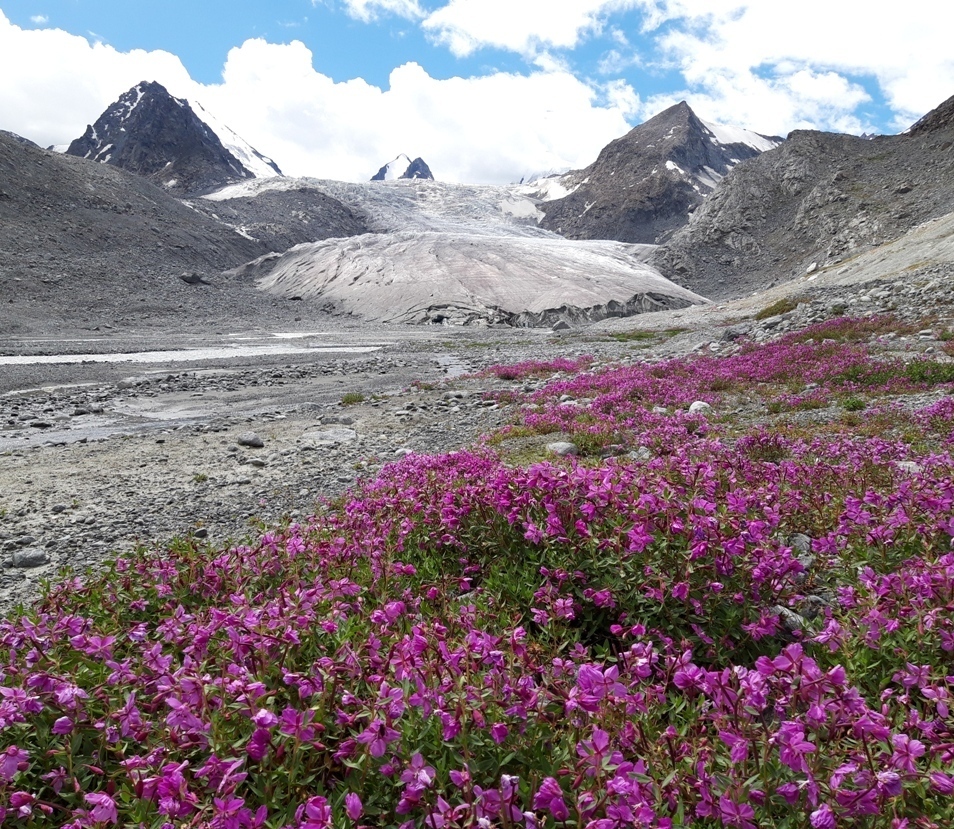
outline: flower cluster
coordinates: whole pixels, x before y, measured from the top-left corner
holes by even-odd
[[[745,388],[738,369],[708,358],[615,369],[551,383],[537,398],[539,417],[564,417],[553,397],[574,390],[562,428],[613,415],[615,438],[654,447],[652,456],[509,466],[487,449],[402,459],[305,523],[277,526],[241,545],[215,550],[194,539],[119,559],[101,576],[69,576],[34,607],[0,623],[0,812],[10,826],[187,826],[206,829],[320,829],[371,826],[435,829],[478,826],[674,829],[678,827],[942,827],[954,824],[954,551],[954,458],[898,440],[833,433],[800,438],[756,427],[723,440],[702,417],[652,410],[696,397],[698,377],[731,377],[737,393],[757,393],[780,349],[811,348],[811,342],[761,346],[735,355],[755,372]],[[951,425],[949,398],[911,416],[926,430]]]

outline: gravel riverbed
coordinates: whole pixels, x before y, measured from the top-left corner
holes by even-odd
[[[471,375],[490,365],[593,354],[597,365],[620,361],[655,360],[701,352],[717,355],[734,352],[740,340],[764,341],[841,313],[891,313],[906,321],[934,313],[934,328],[896,340],[897,353],[948,359],[934,334],[951,326],[954,287],[928,273],[921,280],[879,281],[866,286],[791,286],[800,303],[794,309],[759,321],[753,318],[766,299],[753,299],[616,320],[569,331],[393,327],[371,330],[361,325],[281,335],[304,346],[293,353],[263,352],[239,357],[144,363],[83,361],[82,356],[234,345],[236,337],[212,333],[82,336],[75,332],[33,340],[0,341],[0,357],[75,355],[74,361],[0,366],[0,612],[35,596],[42,580],[55,579],[64,567],[81,573],[114,554],[141,545],[160,545],[175,536],[192,536],[216,545],[243,538],[256,523],[308,517],[323,499],[339,496],[358,480],[410,452],[441,453],[467,446],[513,418],[513,411],[484,394],[514,384]],[[240,340],[274,345],[276,336],[260,332]],[[652,331],[650,338],[620,336]],[[765,412],[749,412],[745,417],[768,417]]]

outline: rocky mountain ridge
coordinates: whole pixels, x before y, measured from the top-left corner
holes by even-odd
[[[954,101],[952,97],[900,135],[869,138],[804,130],[792,132],[782,146],[739,164],[694,214],[692,220],[657,251],[653,262],[670,278],[713,299],[740,296],[844,261],[863,251],[892,240],[921,223],[954,211]]]
[[[659,243],[686,224],[690,216],[736,164],[782,143],[782,138],[764,136],[738,128],[704,123],[684,101],[671,107],[607,145],[594,163],[581,170],[558,178],[558,186],[567,193],[546,202],[541,208],[546,214],[540,225],[573,239],[607,239],[635,243]],[[552,187],[555,182],[544,182],[540,185]]]
[[[109,164],[142,176],[178,195],[196,195],[214,190],[238,180],[271,175],[282,175],[278,166],[249,145],[197,103],[195,109],[187,100],[173,97],[160,83],[144,81],[123,94],[79,137],[68,146],[67,154]]]

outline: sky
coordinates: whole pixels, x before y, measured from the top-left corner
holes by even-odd
[[[954,54],[948,43],[954,27],[954,4],[946,0],[919,0],[903,5],[837,0],[519,0],[0,0],[0,126],[45,146],[68,144],[125,91],[142,80],[159,81],[174,95],[198,101],[289,174],[362,182],[400,153],[423,157],[439,180],[477,184],[510,183],[525,176],[587,166],[608,142],[683,99],[705,120],[783,136],[793,129],[810,128],[858,134],[900,132],[954,93]]]

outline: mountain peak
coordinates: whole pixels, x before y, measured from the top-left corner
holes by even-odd
[[[954,127],[954,95],[926,114],[907,130],[907,134],[918,135]]]
[[[72,142],[66,153],[112,165],[146,177],[176,194],[190,195],[208,192],[242,179],[281,175],[279,168],[198,104],[194,109],[187,100],[173,97],[164,86],[154,81],[143,81],[122,94],[81,137]]]
[[[592,165],[565,178],[570,194],[546,203],[543,226],[569,237],[579,239],[607,239],[635,243],[659,243],[688,222],[689,216],[734,166],[780,144],[783,138],[763,136],[745,129],[703,122],[684,100],[673,105],[606,146]]]
[[[393,160],[379,169],[377,173],[372,177],[370,181],[385,181],[405,179],[434,180],[434,176],[426,163],[419,157],[412,161],[407,155],[402,153]]]

